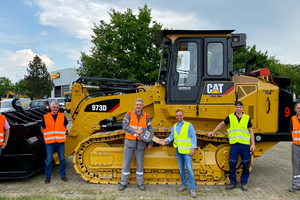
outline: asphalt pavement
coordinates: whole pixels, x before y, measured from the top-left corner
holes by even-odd
[[[25,180],[17,181],[0,181],[0,197],[26,197],[30,196],[36,199],[51,198],[82,199],[105,199],[109,200],[118,199],[191,199],[188,191],[177,193],[175,189],[179,186],[173,185],[146,185],[146,191],[139,191],[136,185],[128,185],[125,191],[118,192],[118,185],[114,185],[92,184],[83,180],[80,175],[76,173],[72,163],[73,155],[66,160],[68,182],[63,182],[60,178],[58,166],[54,168],[50,184],[44,184],[45,178],[44,172],[40,172]],[[286,199],[300,199],[300,192],[294,193],[287,192],[287,188],[291,187],[292,170],[291,161],[291,142],[280,142],[261,156],[261,157],[254,160],[253,168],[248,183],[249,191],[245,192],[240,189],[240,184],[237,189],[230,191],[225,190],[225,186],[216,186],[196,185],[196,190],[198,195],[197,199]]]

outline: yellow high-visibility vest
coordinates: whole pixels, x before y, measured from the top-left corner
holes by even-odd
[[[180,134],[178,134],[176,130],[177,124],[177,122],[174,126],[174,139],[173,146],[176,148],[178,148],[179,153],[184,154],[189,154],[192,146],[192,139],[190,138],[188,138],[188,131],[189,125],[190,123],[185,121],[180,132]]]
[[[229,143],[232,144],[239,143],[243,144],[250,145],[250,138],[251,138],[247,125],[248,127],[249,116],[245,114],[244,113],[239,123],[237,117],[234,113],[229,115],[230,124],[230,128],[228,129],[227,129],[229,136]]]

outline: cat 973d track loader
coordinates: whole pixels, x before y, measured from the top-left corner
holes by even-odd
[[[213,138],[208,138],[207,133],[213,129],[230,114],[234,112],[234,103],[241,100],[244,105],[244,112],[251,117],[255,134],[256,148],[251,157],[251,162],[280,141],[291,141],[291,136],[289,132],[289,121],[293,113],[293,104],[292,95],[289,89],[291,79],[283,77],[272,77],[266,68],[252,72],[249,67],[255,58],[250,59],[246,64],[245,72],[233,72],[233,51],[245,45],[246,38],[245,34],[232,34],[233,30],[205,31],[162,30],[155,33],[155,39],[158,44],[162,44],[162,54],[158,81],[152,86],[135,85],[132,81],[100,78],[81,77],[72,86],[71,116],[73,124],[66,141],[66,158],[74,153],[73,159],[76,171],[81,174],[82,178],[93,183],[116,184],[120,182],[123,158],[125,132],[122,128],[122,121],[127,111],[134,109],[135,99],[142,98],[144,102],[144,111],[149,114],[155,135],[159,138],[166,138],[170,134],[172,126],[176,123],[175,114],[176,109],[183,109],[185,120],[192,123],[196,132],[198,147],[193,158],[193,167],[196,184],[225,184],[228,180],[229,164],[228,160],[230,147],[227,132],[228,127],[224,126]],[[144,168],[144,176],[145,184],[180,184],[180,176],[176,159],[175,149],[171,144],[165,146],[155,145],[151,150],[145,149]],[[136,183],[135,176],[136,163],[134,158],[131,166],[130,183]],[[88,81],[99,82],[99,86],[88,86]],[[90,88],[100,90],[95,94],[87,94]],[[241,165],[237,164],[238,176],[241,172]]]

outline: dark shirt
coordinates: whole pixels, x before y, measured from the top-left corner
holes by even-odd
[[[44,117],[42,118],[41,127],[46,128]],[[65,127],[68,123],[68,121],[66,117],[64,115],[65,120],[64,118],[64,125]],[[53,115],[51,114],[54,120],[55,123],[56,121],[57,115]]]
[[[289,126],[291,132],[292,130],[293,132],[293,122],[291,117],[290,122],[290,128]],[[297,118],[300,124],[300,120],[297,116]]]
[[[230,124],[230,121],[229,116],[227,116],[224,121],[224,122],[226,125]],[[250,116],[249,119],[248,123],[247,128],[252,128],[252,124]],[[235,112],[234,115],[236,115],[236,116],[238,120],[239,123],[241,119],[242,118],[239,118],[236,114]]]

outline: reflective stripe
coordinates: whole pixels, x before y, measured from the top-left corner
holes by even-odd
[[[67,137],[65,136],[61,137],[55,136],[53,137],[44,138],[44,140],[48,140],[57,139],[63,139]]]
[[[229,130],[228,133],[240,131],[241,132],[248,133],[249,135],[249,131],[248,131],[241,129],[231,129],[233,130]]]
[[[140,130],[144,127],[140,127],[129,125],[131,127],[135,129],[140,129]]]
[[[4,139],[0,139],[0,142],[4,142]]]
[[[292,132],[298,134],[296,133],[300,133],[300,131],[292,131]]]
[[[293,140],[297,140],[300,141],[300,138],[297,138],[293,137]]]
[[[178,142],[176,141],[181,142],[188,142],[188,143],[192,141],[190,140],[188,140],[178,139],[173,140],[175,141]]]
[[[122,174],[127,175],[131,174],[129,173],[131,172],[123,172],[122,170]]]
[[[235,136],[233,137],[229,137],[229,139],[234,139],[238,138],[248,140],[250,140],[250,138],[246,137],[239,136]]]
[[[296,176],[293,177],[295,178],[300,178],[300,175],[296,175]]]
[[[51,131],[53,132],[48,132],[44,133],[44,135],[57,134],[65,134],[65,132],[57,131]]]
[[[191,147],[186,147],[178,146],[179,149],[191,149]]]
[[[133,136],[138,136],[140,134],[134,134],[136,133],[132,134],[131,134],[127,132],[125,133]]]
[[[143,172],[136,172],[137,175],[143,175]]]
[[[4,138],[4,134],[2,133],[0,133],[0,136],[3,136]]]

